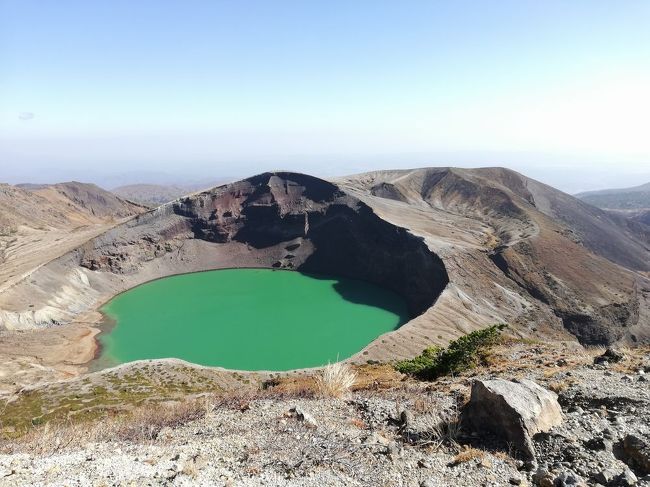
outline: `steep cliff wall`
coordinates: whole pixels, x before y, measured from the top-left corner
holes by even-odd
[[[291,173],[266,173],[248,179],[178,200],[146,213],[91,240],[79,248],[37,271],[31,281],[22,283],[12,293],[30,297],[28,308],[24,307],[25,299],[13,299],[13,310],[4,306],[0,318],[8,328],[39,326],[71,321],[82,312],[91,310],[116,293],[153,278],[185,272],[218,268],[251,266],[289,269],[345,276],[369,281],[393,290],[405,298],[413,316],[419,315],[433,304],[449,281],[441,259],[429,250],[423,239],[379,218],[368,206],[339,189],[336,185],[313,177]]]

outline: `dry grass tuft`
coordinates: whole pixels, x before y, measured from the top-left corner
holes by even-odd
[[[514,453],[512,451],[510,454],[503,451],[495,451],[497,452],[492,452],[493,456],[505,463],[506,463],[514,467],[516,466],[516,461],[514,457]]]
[[[461,431],[460,415],[456,409],[443,412],[432,412],[433,406],[428,411],[419,415],[420,431],[416,434],[412,435],[408,428],[403,428],[402,433],[406,441],[416,446],[430,448],[436,450],[443,446],[456,450],[461,449],[458,442]],[[419,407],[424,407],[422,403]]]
[[[261,398],[313,398],[320,395],[319,382],[320,372],[310,372],[303,375],[292,374],[267,380],[262,383],[262,390],[255,393]],[[408,382],[401,373],[397,372],[391,364],[365,364],[361,365],[350,365],[351,370],[357,375],[351,391],[373,391],[390,390],[404,387]]]
[[[431,430],[431,434],[435,439],[439,447],[444,444],[454,448],[458,447],[458,439],[461,432],[461,425],[460,416],[457,411],[452,412],[444,415],[439,419]]]
[[[483,459],[485,455],[484,451],[476,448],[470,447],[465,447],[461,452],[457,454],[451,462],[451,465],[456,465],[474,460],[475,459]]]
[[[626,374],[635,374],[638,370],[643,368],[648,356],[650,353],[650,347],[648,346],[632,347],[624,345],[616,348],[623,353],[624,357],[622,361],[612,364],[612,369],[618,372]]]
[[[349,393],[350,389],[354,386],[357,376],[348,364],[341,362],[337,362],[333,364],[329,364],[322,370],[321,375],[316,378],[316,386],[320,396],[340,398]]]
[[[593,345],[589,346],[586,346],[585,349],[586,354],[590,357],[593,358],[604,354],[606,350],[606,347],[598,345]]]
[[[412,408],[414,412],[419,413],[427,413],[435,408],[436,404],[432,398],[428,396],[423,397],[415,399]]]
[[[260,399],[306,398],[313,398],[317,395],[316,381],[315,377],[311,375],[305,376],[291,376],[268,380],[262,384],[262,389],[256,392],[256,397]]]
[[[561,381],[556,381],[548,383],[548,388],[552,391],[558,394],[568,389],[571,384],[568,380],[559,380]]]
[[[188,423],[205,417],[209,408],[209,402],[204,399],[164,405],[147,406],[136,409],[132,415],[123,418],[115,424],[115,429],[112,436],[121,441],[141,442],[152,441],[156,439],[163,428],[176,428]]]

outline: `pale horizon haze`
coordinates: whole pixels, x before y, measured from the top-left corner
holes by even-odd
[[[403,1],[313,1],[63,1],[0,0],[0,182],[52,182],[74,179],[110,187],[137,182],[162,183],[237,178],[272,169],[289,169],[326,177],[378,169],[429,166],[506,166],[571,193],[594,189],[634,186],[650,180],[650,1]]]

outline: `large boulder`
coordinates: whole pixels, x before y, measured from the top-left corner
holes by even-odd
[[[594,364],[598,365],[610,363],[616,363],[621,361],[626,357],[623,353],[617,350],[610,347],[606,349],[606,351],[601,355],[594,358]]]
[[[532,437],[541,432],[546,432],[563,421],[562,412],[555,393],[547,390],[530,380],[509,381],[501,379],[492,380],[477,380],[473,384],[469,403],[463,414],[464,423],[468,424],[474,431],[487,431],[511,443],[516,447],[529,459],[534,459],[534,448],[532,442]]]

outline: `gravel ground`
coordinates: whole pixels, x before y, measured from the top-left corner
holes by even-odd
[[[624,364],[591,365],[591,359],[577,358],[567,366],[567,351],[529,348],[507,350],[508,360],[501,365],[456,378],[446,378],[431,384],[408,382],[388,390],[358,390],[345,399],[258,398],[210,404],[204,417],[173,428],[165,427],[150,442],[121,441],[109,438],[92,444],[79,441],[23,451],[0,455],[0,486],[36,485],[41,486],[156,485],[303,486],[356,485],[425,487],[449,485],[474,486],[521,485],[559,486],[582,485],[650,485],[650,474],[638,458],[650,463],[650,386],[645,374],[650,371],[650,357],[645,351]],[[497,376],[502,378],[527,377],[558,392],[565,421],[547,433],[535,436],[536,462],[523,462],[509,445],[498,439],[454,430],[472,380]],[[642,446],[633,451],[627,446],[632,437]]]
[[[403,441],[396,418],[396,400],[359,397],[348,401],[322,400],[253,401],[242,411],[225,408],[215,409],[202,419],[174,430],[162,430],[155,443],[143,445],[120,443],[89,444],[84,449],[74,449],[46,456],[23,454],[0,456],[0,485],[148,485],[285,485],[298,486],[329,485],[380,485],[390,486],[447,485],[451,478],[464,485],[503,485],[519,473],[506,457],[498,458],[489,453],[455,466],[449,465],[456,453],[446,448],[410,445]]]

